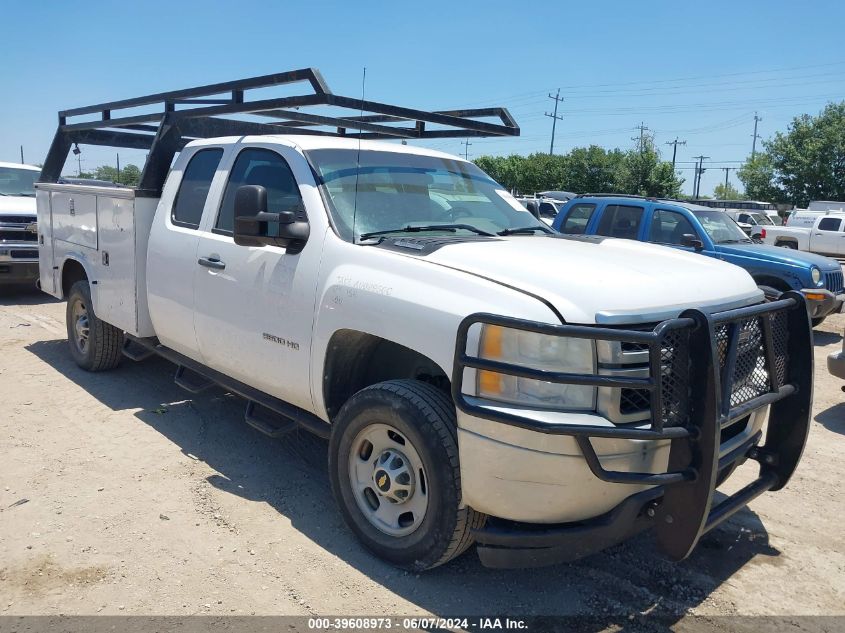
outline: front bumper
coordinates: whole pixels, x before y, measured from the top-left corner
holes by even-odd
[[[827,359],[828,370],[832,375],[845,380],[845,341],[843,344],[843,350],[839,352],[830,354]]]
[[[811,318],[820,318],[832,314],[840,312],[845,301],[845,294],[837,294],[825,289],[802,289],[801,292],[805,297],[807,304],[808,312]]]
[[[555,326],[489,315],[473,315],[464,320],[459,331],[452,384],[453,396],[461,419],[474,419],[549,439],[549,447],[563,438],[578,447],[581,465],[612,494],[600,497],[578,482],[552,490],[559,495],[559,505],[584,498],[597,511],[563,526],[533,525],[504,529],[496,521],[476,534],[482,560],[494,565],[521,566],[556,560],[570,560],[603,548],[653,523],[660,546],[672,559],[681,560],[692,551],[700,537],[767,490],[777,490],[785,486],[801,457],[809,427],[812,392],[812,346],[810,325],[803,295],[789,291],[778,301],[712,314],[690,310],[647,331],[565,325]],[[550,382],[648,390],[651,404],[650,424],[597,426],[563,420],[538,419],[532,411],[506,410],[463,393],[465,377],[470,382],[479,369]],[[649,349],[649,377],[632,378],[547,372],[480,358],[466,354],[469,330],[481,322],[546,334],[643,345]],[[749,458],[761,463],[758,479],[715,506],[712,499],[719,477]],[[641,446],[643,454],[665,447],[669,455],[649,461],[607,459],[603,443],[615,441]],[[728,445],[724,431],[742,419],[756,416],[770,406],[766,439],[756,423],[749,435]],[[490,498],[506,504],[508,495],[518,505],[513,492],[502,494],[510,483],[499,477],[500,485],[488,484]],[[461,450],[461,463],[467,487],[475,475]],[[541,483],[546,469],[539,458],[532,483]],[[549,517],[529,517],[529,523],[550,523]],[[521,522],[521,516],[506,517]],[[584,545],[572,544],[580,538]]]
[[[19,261],[4,259],[0,261],[0,284],[12,284],[35,283],[39,277],[39,265],[38,261],[33,262],[27,261]]]

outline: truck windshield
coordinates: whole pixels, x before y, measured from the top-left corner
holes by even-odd
[[[504,230],[537,227],[539,235],[544,227],[514,198],[475,165],[461,160],[399,152],[365,150],[360,152],[350,149],[322,149],[305,152],[317,172],[320,186],[329,202],[329,210],[339,234],[348,241],[357,241],[361,235],[407,231],[409,226],[435,234],[441,233],[445,235],[494,234]],[[438,230],[436,225],[451,225],[448,229]]]
[[[18,196],[35,197],[34,184],[41,173],[36,170],[6,167],[0,167],[0,195],[5,196]]]
[[[725,213],[714,210],[712,211],[695,211],[694,214],[699,220],[708,236],[717,244],[744,242],[752,242],[734,220]]]

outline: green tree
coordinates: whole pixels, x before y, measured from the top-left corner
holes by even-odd
[[[652,138],[648,135],[643,138],[640,146],[626,152],[617,172],[615,191],[621,193],[657,197],[666,197],[675,198],[680,196],[683,179],[679,178],[673,169],[671,163],[662,160]]]
[[[94,179],[107,181],[132,187],[137,187],[140,181],[141,173],[141,169],[133,164],[129,164],[121,168],[119,176],[116,167],[112,166],[100,166],[89,172],[83,172],[77,177],[88,179]]]
[[[617,173],[624,158],[624,153],[617,149],[607,150],[595,145],[589,147],[575,148],[566,156],[564,173],[561,189],[582,193],[589,193],[610,192],[614,190]]]
[[[745,199],[744,194],[740,193],[734,186],[729,183],[727,185],[723,184],[718,184],[714,189],[714,198],[724,200],[734,200]]]
[[[763,142],[763,151],[753,159],[749,159],[737,174],[745,186],[746,193],[752,198],[805,206],[810,200],[817,199],[845,200],[845,102],[828,104],[817,117],[806,114],[794,118],[785,133],[777,132],[773,138]]]

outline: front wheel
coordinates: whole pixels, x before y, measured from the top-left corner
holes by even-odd
[[[66,319],[68,338],[71,355],[79,366],[89,371],[102,371],[115,368],[121,359],[124,336],[121,330],[100,320],[94,312],[88,281],[82,280],[73,284],[68,295]]]
[[[391,380],[360,390],[344,405],[333,424],[329,455],[329,466],[332,489],[343,518],[362,543],[376,555],[399,567],[420,571],[440,565],[459,555],[472,544],[472,529],[483,526],[486,516],[467,507],[461,507],[461,486],[454,405],[446,394],[430,385],[415,380]]]

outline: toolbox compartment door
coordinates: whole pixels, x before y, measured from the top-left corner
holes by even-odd
[[[98,249],[97,212],[97,196],[89,193],[58,191],[53,191],[51,197],[51,206],[53,222],[53,238],[78,246]]]

